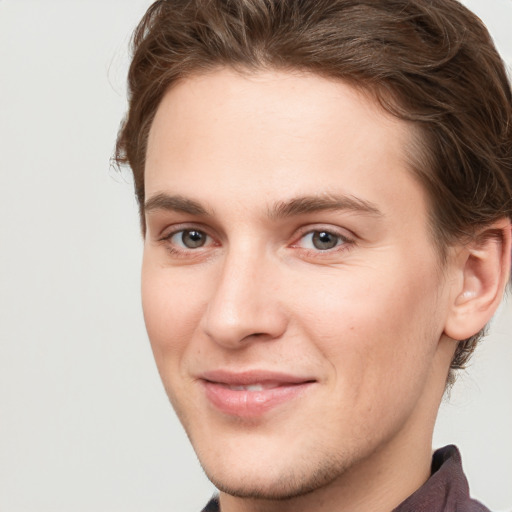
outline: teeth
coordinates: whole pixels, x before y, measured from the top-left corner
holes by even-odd
[[[248,385],[246,389],[249,391],[261,391],[263,390],[263,386],[261,385],[250,385],[249,387]]]
[[[249,392],[263,391],[264,387],[260,384],[254,384],[256,385],[240,386],[229,386],[230,391],[231,390],[240,391],[251,391]]]

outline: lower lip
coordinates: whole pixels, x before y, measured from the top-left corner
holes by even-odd
[[[203,381],[205,391],[207,399],[220,411],[229,415],[241,417],[252,418],[260,416],[267,412],[296,398],[303,394],[314,382],[308,382],[285,385],[259,391],[234,390],[224,385],[208,381]]]

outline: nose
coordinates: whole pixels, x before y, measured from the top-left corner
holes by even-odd
[[[288,320],[279,296],[279,283],[277,277],[279,270],[274,262],[257,255],[231,251],[224,260],[215,281],[210,299],[202,319],[202,328],[206,335],[216,343],[228,349],[239,349],[256,340],[265,341],[274,340],[282,336],[286,329]]]

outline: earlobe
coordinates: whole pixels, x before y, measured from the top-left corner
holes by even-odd
[[[456,340],[462,340],[467,339],[479,332],[491,319],[501,302],[510,273],[511,247],[511,224],[509,219],[502,219],[482,229],[476,234],[473,240],[461,247],[456,263],[458,275],[462,278],[454,280],[455,289],[453,295],[454,299],[447,319],[444,332],[449,337]]]

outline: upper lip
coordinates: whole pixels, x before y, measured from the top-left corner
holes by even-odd
[[[234,371],[218,369],[218,370],[206,371],[200,374],[199,378],[206,381],[233,386],[238,385],[245,386],[273,382],[281,385],[292,384],[290,385],[316,381],[316,379],[309,377],[287,374],[287,373],[263,370]]]

